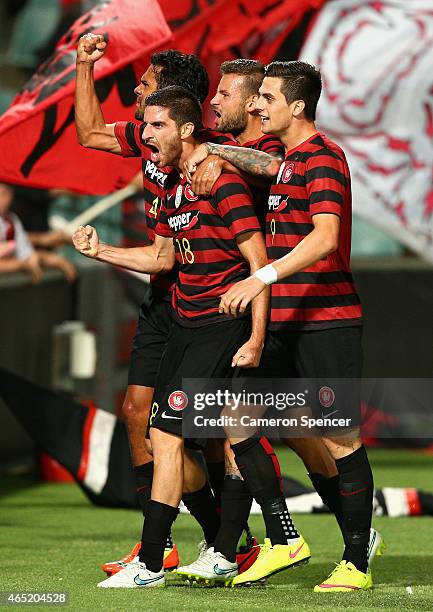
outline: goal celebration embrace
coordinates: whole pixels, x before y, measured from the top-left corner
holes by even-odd
[[[154,54],[136,89],[136,122],[105,123],[92,72],[110,44],[103,36],[88,33],[78,43],[75,118],[78,140],[85,147],[142,160],[144,204],[149,242],[147,247],[120,247],[101,241],[94,226],[78,227],[73,237],[74,248],[86,257],[151,276],[152,302],[141,307],[131,355],[128,388],[123,407],[143,520],[141,539],[124,559],[102,565],[108,577],[97,585],[103,588],[147,588],[165,586],[167,571],[173,570],[180,581],[237,587],[259,585],[275,574],[306,563],[314,553],[315,541],[299,529],[289,513],[283,492],[278,457],[270,441],[259,432],[241,438],[228,433],[226,439],[194,439],[183,436],[183,379],[216,379],[259,378],[359,379],[362,375],[362,309],[350,268],[352,208],[350,172],[343,149],[316,128],[315,121],[322,85],[320,71],[303,61],[276,61],[264,66],[256,60],[239,59],[222,63],[220,81],[210,103],[215,115],[215,125],[204,126],[201,105],[208,93],[209,83],[205,68],[195,56],[169,50]],[[373,559],[383,551],[382,535],[372,527],[373,477],[358,425],[324,431],[320,436],[299,437],[286,431],[283,443],[300,457],[317,493],[333,513],[341,535],[342,558],[325,560],[330,570],[312,589],[318,593],[349,593],[373,588]],[[172,533],[181,499],[204,533],[196,561],[182,566]],[[264,542],[257,541],[248,524],[253,499],[260,507],[266,530]]]
[[[67,605],[73,610],[247,612],[411,610],[430,612],[433,608],[433,413],[433,288],[433,10],[419,0],[4,0],[1,5],[0,86],[0,527],[3,566],[0,605]]]

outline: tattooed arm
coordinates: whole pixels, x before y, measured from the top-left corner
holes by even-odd
[[[278,174],[281,164],[282,158],[260,151],[248,148],[226,145],[222,145],[206,142],[197,147],[193,153],[185,163],[184,167],[188,181],[190,181],[199,164],[210,155],[217,155],[229,162],[241,170],[248,173],[268,178],[273,178]]]

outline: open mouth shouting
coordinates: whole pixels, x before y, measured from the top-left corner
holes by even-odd
[[[215,114],[215,126],[217,127],[219,126],[221,122],[221,118],[222,116],[221,112],[214,108],[212,109]]]
[[[150,149],[151,153],[151,160],[157,165],[160,163],[161,159],[161,155],[160,151],[158,147],[154,141],[151,142],[147,141],[146,144],[149,149]]]

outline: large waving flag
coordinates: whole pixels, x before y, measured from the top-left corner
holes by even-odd
[[[302,37],[309,22],[326,0],[248,0],[216,0],[212,2],[197,2],[193,0],[159,0],[166,19],[174,34],[176,48],[184,52],[198,55],[207,68],[210,81],[210,93],[214,92],[220,77],[219,66],[224,61],[240,57],[256,58],[265,63],[269,62],[283,49],[284,59],[295,59],[302,42]],[[298,44],[287,45],[288,38]],[[210,113],[208,120],[215,116]]]
[[[385,231],[423,257],[433,262],[433,12],[431,4],[422,0],[385,0],[381,1],[359,0],[340,0],[326,4],[320,13],[302,51],[302,58],[317,65],[322,71],[324,89],[318,111],[318,126],[340,143],[348,156],[353,182],[354,209],[357,214]]]
[[[134,88],[149,60],[149,55],[156,49],[168,45],[171,40],[171,31],[156,0],[105,0],[83,15],[60,40],[52,57],[44,63],[16,97],[12,105],[0,119],[0,180],[42,188],[60,187],[83,193],[101,194],[111,192],[126,184],[140,169],[136,160],[128,160],[106,153],[84,149],[77,144],[74,122],[75,59],[78,39],[86,32],[102,33],[109,42],[106,55],[94,65],[98,96],[107,122],[132,119],[135,99]]]

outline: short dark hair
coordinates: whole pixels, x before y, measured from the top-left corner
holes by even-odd
[[[265,69],[262,63],[256,60],[240,58],[239,59],[223,62],[220,67],[221,75],[230,74],[234,74],[246,77],[243,84],[244,90],[247,96],[258,94],[259,89],[262,83],[265,73]]]
[[[154,72],[158,88],[161,89],[169,86],[178,85],[192,92],[202,104],[207,97],[209,90],[209,81],[206,69],[200,61],[195,55],[183,53],[177,50],[166,50],[152,54],[151,63],[153,67],[159,67],[162,69]]]
[[[296,100],[303,100],[305,104],[304,114],[307,119],[314,122],[316,115],[317,104],[320,97],[322,85],[320,71],[310,64],[300,61],[288,61],[286,62],[276,61],[269,64],[265,67],[265,77],[276,77],[282,79],[281,90],[285,97],[288,104],[290,104]]]
[[[145,101],[146,107],[151,106],[160,106],[169,110],[169,117],[174,120],[177,126],[180,127],[186,123],[194,123],[194,136],[202,127],[202,112],[200,103],[194,94],[181,86],[172,85],[156,91],[148,96]]]

